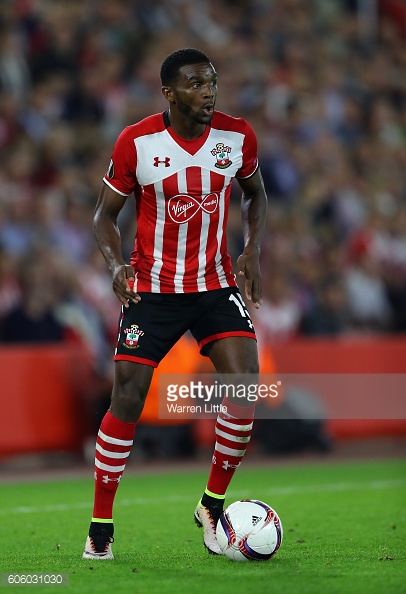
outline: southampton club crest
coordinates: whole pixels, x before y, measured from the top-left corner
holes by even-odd
[[[125,343],[124,343],[126,347],[131,349],[138,348],[138,342],[140,337],[144,335],[144,331],[141,330],[138,325],[132,324],[130,328],[124,329],[124,332],[126,336]]]
[[[211,150],[211,154],[216,157],[215,167],[222,169],[228,168],[233,162],[229,159],[229,155],[232,149],[228,146],[225,146],[224,143],[217,143],[215,148]]]

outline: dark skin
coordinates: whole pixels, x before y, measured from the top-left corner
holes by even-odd
[[[171,126],[180,137],[190,140],[201,136],[212,119],[217,93],[217,74],[211,64],[201,63],[182,67],[173,85],[162,87],[162,92],[169,104],[169,115]],[[237,180],[242,190],[241,208],[244,239],[244,250],[237,260],[238,275],[245,276],[245,296],[258,309],[262,301],[262,286],[259,262],[260,244],[265,224],[267,201],[261,174],[259,168],[251,178]],[[113,290],[124,307],[129,307],[128,302],[138,303],[141,297],[129,288],[128,281],[134,281],[134,269],[123,261],[120,234],[116,220],[127,199],[103,183],[96,207],[94,222],[94,231],[98,245],[107,263],[112,279]],[[125,422],[136,422],[141,414],[153,374],[153,368],[147,365],[126,361],[116,361],[115,374],[110,410],[113,415]],[[254,339],[243,337],[229,337],[214,342],[209,354],[212,363],[219,374],[259,375],[257,346]],[[251,404],[240,399],[239,405]]]

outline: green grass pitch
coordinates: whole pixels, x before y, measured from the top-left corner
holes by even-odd
[[[226,503],[243,498],[257,498],[269,503],[280,515],[284,530],[284,540],[276,556],[269,561],[237,563],[222,557],[208,555],[202,544],[202,533],[193,523],[194,507],[205,485],[208,472],[182,470],[157,474],[127,474],[120,485],[115,507],[115,561],[83,561],[81,555],[91,515],[93,480],[66,480],[1,485],[0,517],[1,535],[0,572],[5,573],[65,573],[69,575],[69,586],[35,586],[36,593],[55,591],[79,593],[194,594],[270,593],[275,594],[345,594],[406,593],[406,460],[337,462],[326,459],[322,462],[274,464],[270,458],[268,465],[251,469],[249,461],[235,474]],[[19,586],[20,591],[32,590],[32,586]],[[13,586],[2,586],[4,593]]]

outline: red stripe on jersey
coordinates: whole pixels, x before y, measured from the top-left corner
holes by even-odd
[[[219,215],[216,218],[212,217],[209,225],[206,250],[206,265],[205,269],[206,285],[208,290],[214,290],[222,287],[219,281],[218,274],[213,275],[213,269],[215,272],[216,262],[216,256],[219,250],[218,233]],[[224,188],[225,183],[225,179],[224,175],[221,175],[214,172],[210,172],[210,186],[219,190]]]
[[[164,257],[163,265],[159,274],[159,282],[166,287],[166,291],[171,292],[175,292],[175,280],[178,252],[178,247],[179,225],[173,222],[170,216],[168,208],[169,206],[167,196],[176,196],[179,194],[178,179],[178,175],[175,174],[163,180],[162,187],[165,198],[165,207],[162,250],[162,258]]]
[[[199,233],[196,233],[196,229],[200,227],[202,233],[202,216],[203,212],[201,208],[193,216],[193,222],[187,230],[186,244],[184,252],[184,265],[187,272],[187,276],[194,277],[187,281],[187,289],[183,283],[183,288],[190,292],[198,292],[198,284],[197,279],[199,267],[199,261],[200,243],[201,237]],[[186,172],[186,176],[187,194],[193,196],[202,196],[202,188],[201,169],[198,167],[189,167]]]
[[[222,261],[222,265],[225,270],[232,268],[231,259],[227,251],[227,234],[226,230],[227,226],[227,217],[225,217],[223,223],[223,229],[222,240],[220,246],[220,250],[223,255]],[[226,193],[225,191],[224,206],[225,211],[228,215],[229,204],[230,202],[231,188],[231,183],[227,188]]]
[[[229,205],[231,190],[231,182],[224,188],[227,181],[225,177],[214,172],[211,172],[210,175],[212,187],[218,187],[222,182],[222,189],[223,202],[222,206],[224,215],[220,229],[219,226],[219,221],[217,221],[216,231],[216,235],[213,242],[213,247],[209,242],[208,249],[207,264],[206,271],[207,287],[209,290],[224,287],[225,285],[221,285],[218,278],[220,273],[224,276],[228,286],[236,286],[235,278],[232,269],[232,265],[231,258],[227,252],[227,246],[226,231]],[[219,238],[223,238],[222,239],[219,246]]]
[[[152,256],[154,252],[155,235],[151,230],[151,221],[157,221],[157,210],[155,190],[153,185],[145,187],[142,193],[136,199],[137,227],[137,232],[134,245],[134,249],[131,255],[131,264],[137,272],[136,277],[136,282],[134,286],[134,291],[143,291],[148,292],[152,291],[151,271],[154,264],[154,260]],[[147,201],[144,194],[148,194],[150,197]],[[140,207],[142,201],[143,208]]]

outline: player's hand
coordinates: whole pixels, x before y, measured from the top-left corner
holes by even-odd
[[[137,303],[142,299],[139,295],[133,291],[133,286],[135,279],[134,269],[128,265],[123,265],[118,267],[113,276],[113,290],[120,301],[127,309],[129,306],[129,302]]]
[[[260,267],[259,262],[259,247],[253,244],[248,244],[237,260],[237,268],[239,276],[245,276],[245,295],[248,300],[252,301],[254,307],[258,309],[263,300],[262,299],[262,284]]]

